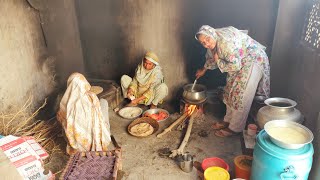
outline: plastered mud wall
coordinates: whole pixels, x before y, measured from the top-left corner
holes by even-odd
[[[180,25],[183,20],[181,9],[179,9],[180,1],[133,1],[128,3],[123,3],[123,10],[117,20],[126,38],[127,44],[124,51],[129,61],[128,67],[136,66],[139,62],[140,63],[145,52],[150,51],[150,50],[156,53],[159,57],[161,66],[163,69],[166,83],[169,87],[170,93],[167,99],[170,99],[176,96],[178,90],[188,81],[185,66],[185,57],[182,50],[180,35],[179,35],[183,30]],[[131,69],[125,73],[130,73]],[[130,11],[135,10],[129,14]]]
[[[121,75],[126,74],[132,76],[136,67],[141,61],[144,55],[148,51],[153,51],[159,56],[160,62],[164,72],[166,82],[171,90],[168,98],[175,94],[177,89],[187,82],[187,78],[185,66],[185,59],[180,44],[180,38],[179,33],[184,30],[179,26],[184,18],[182,17],[178,7],[181,1],[147,1],[140,0],[136,1],[78,1],[77,6],[79,20],[80,32],[85,61],[86,69],[90,77],[118,80],[119,84]]]
[[[78,22],[75,9],[75,0],[27,0],[30,2],[39,10],[43,28],[48,51],[49,54],[56,57],[56,78],[59,85],[66,86],[66,81],[69,75],[74,72],[79,72],[85,74],[84,70],[84,66],[82,50],[79,31]]]
[[[312,131],[316,128],[315,126],[318,116],[320,104],[320,97],[319,93],[320,89],[320,83],[317,79],[320,73],[319,51],[315,51],[303,44],[303,32],[304,24],[307,13],[307,3],[297,0],[292,1],[290,0],[285,0],[280,2],[279,10],[279,14],[276,27],[271,62],[271,95],[274,96],[290,98],[298,102],[297,108],[301,111],[305,118],[305,123]]]
[[[193,82],[195,71],[203,65],[205,51],[194,38],[194,34],[201,25],[208,24],[214,27],[221,27],[231,25],[241,29],[247,29],[252,36],[271,50],[275,16],[277,7],[277,0],[270,1],[266,0],[255,2],[244,0],[240,2],[231,0],[220,2],[206,0],[202,1],[182,0],[172,1],[122,0],[118,1],[106,0],[51,1],[29,0],[19,0],[13,1],[3,0],[1,6],[1,41],[1,59],[2,66],[5,70],[1,72],[4,86],[0,89],[1,93],[1,110],[13,105],[18,105],[30,94],[36,94],[36,98],[41,100],[49,94],[54,86],[53,75],[60,85],[64,85],[67,78],[73,71],[79,71],[93,78],[120,80],[121,74],[133,75],[136,66],[140,63],[144,53],[150,50],[158,54],[170,92],[168,99],[176,98],[184,84]],[[223,85],[224,75],[216,70],[209,73],[200,82],[212,87]],[[56,72],[51,74],[54,65]]]
[[[39,14],[24,0],[2,0],[0,7],[0,85],[0,111],[15,111],[23,105],[30,96],[33,96],[33,101],[31,107],[36,107],[43,103],[45,98],[53,89],[55,85],[52,68],[54,65],[54,58],[48,56],[45,45],[41,29],[39,18]]]
[[[78,18],[80,34],[86,70],[89,76],[96,78],[112,79],[120,81],[120,77],[124,74],[133,75],[135,67],[140,63],[144,53],[150,49],[159,55],[164,72],[166,81],[169,87],[170,94],[168,99],[175,98],[184,83],[192,83],[194,79],[194,75],[197,69],[203,66],[205,49],[194,39],[194,35],[199,27],[204,24],[208,24],[214,27],[234,26],[240,29],[245,29],[249,30],[249,34],[260,42],[268,47],[268,52],[271,51],[272,42],[278,2],[277,0],[263,0],[259,1],[243,0],[239,1],[231,0],[220,1],[204,0],[199,1],[189,0],[177,0],[173,1],[169,0],[154,1],[142,0],[120,0],[116,1],[110,0],[79,0],[75,2]],[[225,76],[216,70],[209,73],[200,82],[212,87],[223,85]]]
[[[320,139],[320,125],[319,121],[320,101],[320,81],[318,80],[320,76],[320,62],[319,49],[313,49],[308,47],[303,41],[304,37],[303,32],[305,20],[308,13],[308,3],[317,1],[284,0],[283,0],[279,3],[279,11],[275,31],[272,55],[271,64],[271,95],[274,97],[285,97],[295,100],[299,104],[295,107],[300,110],[304,117],[304,125],[308,127],[313,132],[314,138],[312,143],[314,146],[314,152],[312,169],[310,173],[309,179],[320,179],[320,163],[319,159]],[[318,35],[317,31],[314,35]],[[311,30],[317,30],[316,28]]]

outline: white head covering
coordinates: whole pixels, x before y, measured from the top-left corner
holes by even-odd
[[[106,122],[106,118],[103,116],[101,108],[98,97],[94,93],[90,91],[90,85],[86,79],[82,74],[78,73],[73,73],[68,79],[67,84],[67,88],[65,93],[60,103],[60,108],[57,116],[63,127],[68,140],[68,143],[71,148],[78,151],[106,151],[107,147],[111,140],[110,135],[109,122]],[[70,147],[66,150],[70,153]]]
[[[150,51],[146,53],[144,58],[150,61],[156,65],[159,65],[159,60],[158,56],[154,53]]]
[[[139,83],[143,85],[146,85],[153,76],[156,76],[160,78],[163,78],[162,71],[162,69],[159,64],[159,60],[156,54],[152,52],[147,52],[144,58],[152,62],[156,65],[153,69],[149,70],[146,70],[143,65],[143,59],[141,64],[139,64],[136,70],[136,78]],[[160,76],[162,77],[159,77]]]
[[[162,77],[162,73],[161,69],[163,69],[158,65],[156,65],[153,69],[149,70],[146,70],[143,65],[143,61],[142,59],[142,63],[138,65],[137,69],[136,70],[136,78],[139,83],[143,85],[146,85],[150,79],[151,78],[155,75],[157,76],[161,75]]]
[[[208,36],[214,40],[217,40],[218,37],[215,29],[208,25],[204,25],[200,27],[198,31],[195,35],[195,39],[198,40],[197,36],[201,34]]]
[[[146,57],[144,58],[150,61],[156,65],[159,65],[159,63],[152,58],[150,57]]]

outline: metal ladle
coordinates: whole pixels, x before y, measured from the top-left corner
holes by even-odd
[[[191,92],[193,92],[194,87],[197,82],[197,79],[195,79],[191,89]]]

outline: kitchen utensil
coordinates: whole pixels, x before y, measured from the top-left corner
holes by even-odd
[[[121,109],[120,109],[118,113],[121,117],[128,119],[133,119],[138,117],[142,114],[143,110],[141,108],[137,107],[125,107]]]
[[[178,163],[180,168],[185,172],[191,172],[193,168],[193,159],[192,155],[191,155],[187,153],[182,155],[179,155],[177,158]]]
[[[160,111],[165,112],[168,116],[165,118],[161,120],[156,120],[159,122],[165,121],[170,115],[168,111],[164,109],[158,108],[154,109],[149,109],[143,112],[142,117],[146,117],[145,116],[147,113],[152,114],[156,114],[160,112]]]
[[[200,84],[196,84],[192,92],[191,89],[193,85],[193,84],[188,84],[183,87],[184,91],[183,90],[183,95],[182,95],[184,100],[190,103],[195,104],[201,103],[205,101],[207,97],[206,96],[206,88],[205,86]]]
[[[302,115],[298,109],[294,108],[297,104],[296,102],[290,99],[286,98],[275,97],[273,98],[268,98],[263,102],[267,105],[261,108],[260,108],[257,114],[257,123],[260,128],[263,129],[265,124],[269,121],[274,120],[287,120],[299,123],[302,123],[303,119]]]
[[[251,167],[253,158],[252,156],[244,155],[239,155],[234,158],[235,173],[235,177],[237,178],[250,179]]]
[[[131,128],[136,125],[142,123],[146,123],[150,124],[153,128],[154,129],[152,133],[153,134],[158,131],[159,127],[159,123],[155,120],[151,118],[147,117],[143,117],[136,119],[130,123],[127,129],[130,134],[137,137],[148,137],[146,136],[138,136],[132,133],[131,132]]]
[[[229,170],[229,166],[223,159],[216,157],[210,157],[212,158],[207,158],[203,160],[201,165],[203,170],[205,170],[210,167],[220,167],[227,170],[228,172]]]
[[[274,121],[270,121],[265,124],[265,129],[268,135],[269,135],[272,142],[281,147],[287,149],[297,149],[302,147],[307,144],[311,143],[314,137],[311,131],[306,127],[298,123],[290,121],[282,120],[272,120]]]
[[[194,88],[194,87],[197,82],[197,79],[195,79],[191,89],[192,93]]]
[[[209,167],[209,168],[205,170],[204,174],[205,180],[230,180],[230,175],[228,171],[220,167]]]

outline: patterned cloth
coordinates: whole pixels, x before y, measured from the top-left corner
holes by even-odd
[[[269,97],[270,93],[270,72],[269,61],[265,51],[265,47],[244,33],[233,27],[229,27],[217,29],[213,29],[212,27],[206,25],[201,27],[199,31],[196,35],[196,39],[198,34],[203,34],[212,38],[216,41],[216,46],[213,50],[209,49],[207,50],[205,68],[208,69],[214,69],[219,68],[221,72],[227,72],[227,82],[224,91],[224,103],[228,106],[234,109],[244,109],[244,104],[243,95],[252,72],[253,64],[257,64],[263,73],[263,75],[259,83],[256,94],[263,96]]]
[[[167,96],[168,92],[168,89],[165,83],[160,83],[154,87],[152,95],[148,99],[143,101],[144,102],[140,102],[140,104],[149,105],[152,103],[154,105],[158,105],[158,103],[162,103],[163,99]],[[123,94],[126,99],[126,97],[127,93],[129,85],[130,85],[133,79],[129,76],[127,75],[123,75],[121,78],[121,85]]]
[[[240,132],[244,130],[247,120],[247,119],[255,93],[263,74],[258,65],[254,64],[253,67],[250,78],[249,78],[247,86],[243,94],[243,102],[244,106],[241,110],[239,109],[237,110],[226,105],[226,113],[224,117],[223,121],[229,123],[229,124],[228,128],[233,131],[236,132]]]
[[[152,102],[155,106],[156,105],[168,94],[168,90],[167,86],[164,82],[164,77],[162,71],[162,69],[159,64],[154,67],[153,69],[149,70],[145,70],[143,63],[143,59],[141,63],[142,64],[139,64],[135,72],[135,75],[130,82],[129,86],[126,86],[127,83],[129,79],[126,76],[121,79],[121,84],[123,88],[123,92],[125,97],[126,97],[126,89],[128,88],[132,89],[135,97],[138,98],[142,96],[146,97],[143,102],[138,102],[141,104],[150,105]],[[159,61],[157,57],[154,53],[148,52],[145,57],[146,59],[151,58],[158,63]]]
[[[57,114],[57,118],[63,126],[68,142],[67,153],[70,154],[74,153],[76,151],[84,152],[85,151],[106,151],[107,147],[111,140],[110,133],[110,129],[109,118],[104,116],[101,108],[99,100],[96,95],[90,91],[91,86],[82,74],[78,73],[73,73],[68,79],[66,91],[60,103],[60,108]]]

